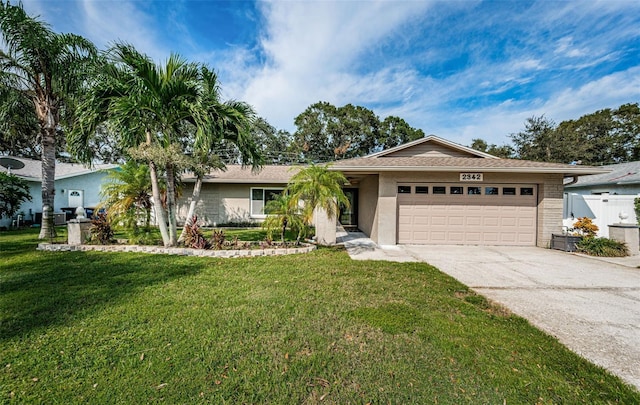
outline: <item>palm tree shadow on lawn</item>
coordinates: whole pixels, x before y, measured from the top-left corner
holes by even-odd
[[[42,253],[52,256],[40,261],[38,266],[47,266],[28,270],[26,266],[19,265],[21,274],[6,277],[0,288],[2,295],[0,302],[4,301],[2,315],[0,322],[0,341],[23,335],[27,335],[35,330],[65,323],[81,317],[90,316],[94,312],[120,301],[142,289],[151,285],[168,282],[181,277],[199,274],[199,267],[187,258],[165,257],[155,256],[151,261],[148,255],[138,254],[114,254],[96,252],[50,253]]]

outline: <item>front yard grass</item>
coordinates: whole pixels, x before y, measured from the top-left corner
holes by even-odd
[[[640,393],[602,369],[592,365],[522,319],[496,307],[428,264],[351,261],[346,253],[337,248],[324,248],[305,255],[235,259],[219,259],[121,253],[36,251],[36,231],[0,232],[0,402],[31,403],[300,403],[361,404],[370,403],[461,404],[640,403]]]

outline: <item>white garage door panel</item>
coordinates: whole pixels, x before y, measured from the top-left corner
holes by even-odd
[[[537,196],[505,195],[446,195],[398,194],[398,243],[417,244],[467,244],[490,245],[536,245],[537,202]]]

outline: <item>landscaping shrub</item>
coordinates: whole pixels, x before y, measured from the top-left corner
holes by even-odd
[[[110,243],[114,237],[114,233],[109,221],[106,213],[97,213],[91,221],[91,228],[90,228],[92,240],[97,240],[101,244],[105,245]]]
[[[210,242],[211,246],[213,246],[213,249],[222,249],[223,246],[226,238],[225,234],[223,230],[215,230],[214,228]]]
[[[595,256],[608,257],[623,257],[628,255],[628,249],[625,243],[607,238],[600,238],[588,237],[583,239],[576,244],[577,250],[580,252]]]
[[[205,238],[197,222],[197,216],[194,215],[188,222],[185,227],[185,246],[196,249],[206,249],[210,247],[210,245]]]
[[[591,218],[586,217],[578,218],[571,229],[574,233],[588,237],[595,237],[599,229],[599,227],[592,222]]]

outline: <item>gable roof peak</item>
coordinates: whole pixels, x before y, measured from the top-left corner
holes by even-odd
[[[476,150],[466,146],[453,142],[432,134],[430,134],[422,138],[388,149],[366,156],[366,157],[373,158],[384,156],[428,142],[436,143],[455,150],[482,158],[495,159],[500,159],[500,158],[490,154]]]

